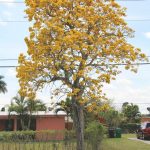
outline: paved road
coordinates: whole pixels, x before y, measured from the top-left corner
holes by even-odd
[[[138,138],[129,138],[127,139],[132,140],[142,142],[148,144],[150,144],[150,141],[137,139]]]

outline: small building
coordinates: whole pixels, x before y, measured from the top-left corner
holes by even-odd
[[[141,123],[146,122],[150,122],[150,115],[142,115],[141,119]]]
[[[64,130],[65,128],[65,113],[59,113],[57,114],[51,111],[48,112],[40,111],[41,112],[33,113],[34,119],[32,119],[31,126],[31,130],[37,130],[35,131],[46,130]],[[9,115],[8,112],[0,112],[0,131],[14,131],[21,130],[20,122],[18,118],[17,114],[15,114]]]

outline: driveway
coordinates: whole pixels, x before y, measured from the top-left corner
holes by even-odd
[[[138,138],[129,138],[127,139],[132,140],[142,142],[146,144],[150,144],[150,141],[137,139]]]

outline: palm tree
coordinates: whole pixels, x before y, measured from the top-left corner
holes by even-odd
[[[6,93],[7,91],[7,87],[6,89],[7,84],[2,80],[4,77],[0,75],[0,93]]]
[[[41,100],[37,99],[36,100],[28,99],[27,103],[28,117],[28,130],[30,127],[31,121],[33,116],[31,115],[35,112],[40,111],[46,111],[46,106],[45,105]]]
[[[2,107],[1,110],[3,112],[5,112],[5,107]]]
[[[28,113],[27,108],[27,99],[26,101],[25,97],[21,96],[18,94],[17,96],[13,97],[13,98],[9,107],[8,108],[8,109],[10,116],[12,112],[14,112],[18,115],[18,119],[20,120],[22,130],[25,130],[26,128],[25,123],[26,117]]]
[[[66,113],[67,117],[67,127],[68,129],[69,116],[72,116],[72,108],[71,99],[70,98],[66,98],[65,102],[63,99],[61,102],[56,103],[55,107],[59,106],[58,107],[58,108],[55,109],[55,111],[56,115],[59,111],[64,111]]]
[[[19,94],[12,99],[15,100],[11,102],[11,104],[8,109],[9,113],[14,112],[18,115],[18,117],[20,120],[22,130],[30,129],[30,126],[33,112],[41,111],[45,111],[46,109],[46,107],[44,103],[40,100],[32,100],[25,97],[21,96]]]

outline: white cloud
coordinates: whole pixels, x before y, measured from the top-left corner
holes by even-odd
[[[135,85],[133,83],[130,79],[127,79],[123,77],[121,78],[120,78],[109,85],[105,85],[104,87],[104,91],[107,95],[107,97],[113,100],[114,106],[116,106],[116,108],[120,109],[122,105],[122,103],[127,102],[131,103],[138,104],[141,112],[144,113],[148,113],[147,111],[147,107],[150,106],[149,102],[150,96],[150,85],[138,87]]]
[[[150,32],[147,32],[143,34],[147,37],[145,38],[150,38]]]

